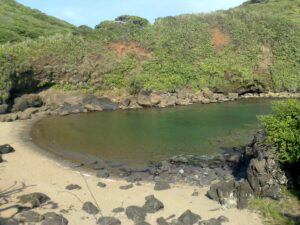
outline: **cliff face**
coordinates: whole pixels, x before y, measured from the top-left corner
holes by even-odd
[[[66,35],[56,35],[49,37],[43,37],[14,44],[0,45],[0,102],[7,102],[22,94],[35,92],[53,86],[65,90],[80,90],[108,94],[120,95],[120,93],[134,94],[143,91],[158,91],[169,92],[185,89],[196,91],[206,87],[218,93],[239,92],[246,92],[282,91],[297,92],[300,88],[300,32],[299,5],[298,1],[292,0],[285,0],[279,1],[270,0],[266,1],[251,1],[233,9],[206,14],[183,15],[174,17],[158,18],[154,24],[149,24],[145,19],[132,16],[122,16],[113,21],[104,21],[93,29],[86,26],[81,26],[75,29],[60,21],[49,19],[53,33],[64,31],[73,31]],[[19,26],[27,32],[33,28],[39,30],[40,26],[35,23],[31,23],[31,29],[21,22]],[[10,18],[13,6],[6,9],[5,18]],[[5,23],[8,31],[13,32],[16,28],[11,24]],[[14,1],[5,0],[0,3],[8,5]],[[40,16],[36,16],[28,21],[35,21]],[[36,13],[30,10],[29,15]]]

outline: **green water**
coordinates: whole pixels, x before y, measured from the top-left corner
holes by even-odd
[[[140,165],[144,164],[150,160],[161,160],[179,154],[210,154],[222,151],[225,148],[245,144],[251,141],[253,133],[259,126],[256,116],[262,114],[271,113],[270,101],[265,99],[255,100],[243,100],[236,102],[217,104],[207,104],[209,105],[195,104],[190,106],[160,109],[132,110],[125,110],[73,115],[65,117],[52,117],[46,118],[38,122],[34,125],[31,133],[33,140],[37,145],[60,154],[69,156],[95,157],[107,160],[115,160],[123,162],[130,165]]]

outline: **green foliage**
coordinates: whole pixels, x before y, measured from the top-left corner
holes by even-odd
[[[135,93],[141,90],[157,90],[170,91],[182,88],[197,89],[204,87],[216,88],[235,92],[238,88],[254,84],[260,84],[268,90],[279,91],[291,91],[295,92],[300,90],[300,34],[299,3],[295,0],[270,0],[253,4],[248,3],[226,11],[219,11],[207,14],[182,15],[174,17],[158,18],[153,25],[143,18],[132,16],[121,16],[112,21],[103,21],[93,29],[83,25],[75,28],[68,24],[20,5],[11,0],[1,0],[0,6],[0,41],[23,42],[0,45],[0,94],[5,99],[18,88],[13,79],[22,80],[23,74],[31,74],[31,82],[40,85],[55,85],[61,88],[100,91],[119,89]],[[18,69],[23,64],[27,64],[30,72]],[[23,41],[25,37],[31,37],[37,39]],[[53,33],[61,33],[50,37]]]
[[[36,38],[40,36],[47,36],[52,35],[56,33],[67,33],[76,28],[68,23],[53,17],[48,16],[37,10],[33,10],[18,3],[14,0],[0,0],[0,43],[21,41],[27,38]]]
[[[300,160],[300,106],[300,102],[297,100],[289,100],[287,101],[279,101],[273,103],[273,108],[274,114],[272,115],[261,116],[259,119],[266,130],[270,142],[275,144],[278,154],[279,158],[282,162],[294,163]]]
[[[124,15],[118,17],[114,20],[117,22],[130,23],[141,26],[146,26],[150,23],[149,22],[147,19],[136,16]]]
[[[260,213],[264,220],[264,224],[269,225],[295,225],[299,224],[299,218],[291,216],[285,215],[288,211],[291,215],[298,214],[298,209],[300,205],[299,198],[299,193],[289,190],[283,189],[283,198],[280,200],[274,200],[269,198],[253,197],[250,200],[250,207]]]

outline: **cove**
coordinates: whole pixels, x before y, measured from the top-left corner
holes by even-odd
[[[160,109],[152,108],[140,110],[122,110],[83,114],[76,114],[64,117],[55,116],[44,118],[33,125],[31,132],[32,139],[35,144],[58,155],[73,159],[94,159],[115,160],[131,166],[141,166],[150,161],[160,161],[176,155],[184,154],[203,155],[218,153],[234,146],[243,145],[251,141],[254,133],[259,127],[257,115],[271,113],[271,99],[245,99],[234,102],[221,103],[204,105],[196,104],[188,106]]]

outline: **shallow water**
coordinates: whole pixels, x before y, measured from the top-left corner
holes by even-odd
[[[110,111],[95,113],[71,115],[64,117],[48,117],[36,123],[33,127],[31,133],[34,142],[40,146],[56,153],[69,157],[73,156],[82,157],[93,157],[108,160],[116,160],[131,165],[142,165],[151,160],[157,161],[179,154],[196,154],[201,155],[219,152],[229,147],[246,144],[251,140],[254,132],[259,126],[256,116],[262,114],[270,113],[271,109],[270,100],[264,99],[253,99],[226,103],[210,104],[206,105],[196,104],[188,106],[160,109],[128,110]]]

